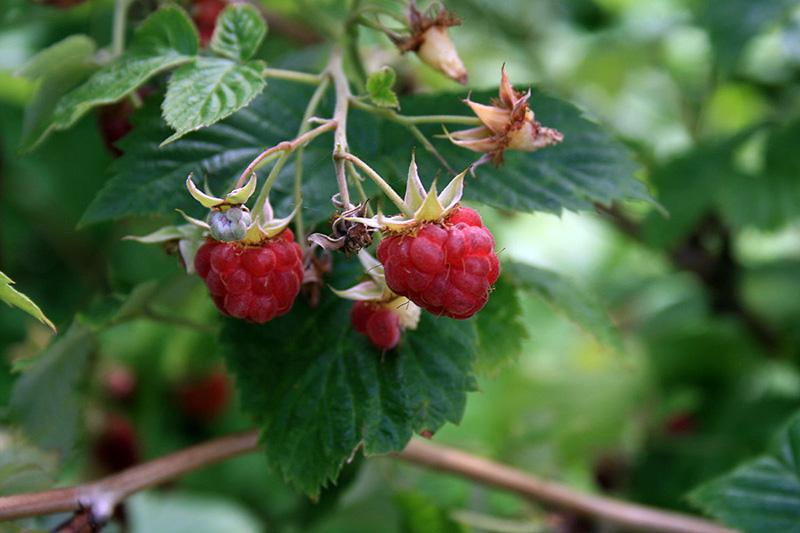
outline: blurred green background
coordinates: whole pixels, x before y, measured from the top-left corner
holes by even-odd
[[[445,3],[465,20],[451,32],[470,75],[470,88],[497,87],[502,63],[518,89],[530,83],[581,108],[635,151],[642,175],[670,216],[643,205],[622,205],[558,217],[481,211],[487,226],[493,228],[502,256],[557,270],[597,293],[624,336],[625,354],[615,354],[539,300],[526,299],[523,310],[529,333],[523,355],[510,368],[480,379],[481,392],[470,395],[463,422],[440,431],[434,439],[591,492],[604,493],[647,504],[694,513],[684,496],[695,486],[763,452],[775,431],[800,407],[800,103],[800,5],[791,1],[697,0],[455,0]],[[120,239],[157,228],[157,221],[137,220],[74,229],[79,218],[105,180],[111,162],[91,114],[73,128],[53,135],[31,155],[17,154],[25,107],[36,85],[12,74],[34,53],[74,32],[88,33],[102,43],[109,42],[112,1],[92,0],[66,11],[18,0],[5,0],[0,8],[0,267],[64,332],[77,312],[89,323],[107,324],[98,317],[116,316],[87,350],[87,375],[78,378],[87,423],[58,478],[68,483],[102,470],[96,444],[109,415],[124,418],[137,435],[136,458],[147,459],[214,435],[248,427],[248,419],[237,410],[232,384],[222,384],[231,403],[208,418],[187,416],[180,390],[221,367],[214,345],[215,312],[199,280],[187,279],[162,251]],[[321,532],[400,531],[598,531],[603,527],[481,486],[386,459],[369,460],[347,467],[339,483],[313,504],[268,472],[263,456],[256,454],[195,472],[161,491],[134,496],[125,507],[132,531],[310,531]],[[307,7],[335,13],[337,1],[260,0],[272,26],[261,56],[274,65],[315,65],[325,55],[317,41],[319,19]],[[5,406],[10,397],[12,361],[31,356],[50,340],[48,330],[20,311],[0,305],[1,397]],[[390,63],[411,91],[467,91],[422,66],[415,57],[400,57],[382,36],[364,29],[361,48],[369,71]],[[109,389],[109,376],[117,370],[136,383],[131,397],[120,400]],[[121,301],[135,289],[146,303],[120,313]],[[178,326],[162,319],[175,301],[183,311]],[[141,0],[142,13],[156,2]]]

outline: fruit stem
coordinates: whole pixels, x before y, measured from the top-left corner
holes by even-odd
[[[416,116],[410,117],[399,114],[393,110],[374,106],[355,98],[351,98],[350,104],[354,107],[388,119],[400,124],[409,130],[422,144],[429,152],[433,154],[448,172],[452,175],[456,174],[444,158],[439,153],[428,139],[416,125],[426,123],[447,122],[451,123],[473,125],[483,123],[476,117],[470,117],[454,115],[432,115]]]
[[[322,77],[319,85],[310,99],[303,116],[300,127],[298,131],[298,136],[305,134],[310,126],[310,120],[318,108],[320,103],[330,84],[330,76],[326,76]],[[293,196],[294,205],[300,204],[302,194],[303,168],[303,145],[300,145],[297,149],[295,164],[295,174]],[[304,251],[306,247],[306,244],[304,224],[302,210],[298,210],[295,216],[294,220],[298,243]]]
[[[119,56],[123,53],[125,44],[125,29],[127,21],[127,15],[128,9],[133,0],[115,0],[114,7],[113,18],[112,35],[111,52],[113,59]]]
[[[378,107],[353,97],[350,102],[353,107],[358,108],[373,114],[387,118],[405,126],[410,124],[441,123],[448,123],[466,125],[480,125],[484,123],[477,117],[473,116],[451,115],[422,115],[412,116],[402,115],[391,109]]]
[[[331,121],[326,121],[321,125],[299,136],[292,141],[284,141],[264,151],[252,161],[244,171],[237,182],[236,188],[242,187],[245,183],[250,175],[259,164],[263,160],[271,155],[281,151],[286,152],[291,152],[299,146],[305,144],[321,134],[331,130],[335,129],[335,122]]]
[[[347,126],[347,116],[351,95],[348,82],[343,69],[342,56],[342,50],[340,46],[336,46],[332,51],[327,69],[333,81],[336,94],[336,100],[333,119],[337,125],[334,135],[334,159],[340,199],[344,205],[343,210],[349,210],[351,206],[345,168],[345,156],[349,154],[346,130]]]
[[[315,85],[318,85],[325,80],[324,76],[289,70],[286,69],[264,68],[261,73],[262,77],[286,80]]]
[[[378,186],[387,196],[401,211],[406,217],[414,217],[414,212],[382,177],[366,163],[354,155],[348,153],[336,152],[333,157],[344,166],[345,161],[350,161],[362,169]]]

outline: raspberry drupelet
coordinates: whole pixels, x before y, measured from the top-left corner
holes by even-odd
[[[416,304],[436,315],[442,315],[457,319],[466,319],[478,312],[487,303],[490,287],[497,279],[500,267],[492,234],[483,224],[479,214],[471,208],[460,206],[440,223],[432,222],[423,223],[415,232],[386,236],[377,248],[377,257],[384,267],[387,286],[394,292],[406,297]]]
[[[350,314],[351,324],[354,330],[366,336],[372,345],[380,350],[389,351],[399,343],[401,332],[401,319],[398,313],[385,305],[366,301],[355,301]]]
[[[210,239],[198,250],[194,260],[195,269],[201,278],[205,281],[214,302],[224,314],[252,322],[263,323],[288,312],[299,292],[303,277],[302,250],[294,240],[293,232],[289,228],[258,246],[247,245],[237,242],[223,242]]]

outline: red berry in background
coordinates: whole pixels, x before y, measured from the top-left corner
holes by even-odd
[[[668,434],[676,436],[682,436],[691,434],[696,428],[696,419],[693,413],[689,412],[679,412],[668,419],[665,424],[664,429]]]
[[[377,303],[362,301],[356,301],[350,314],[352,328],[367,337],[373,346],[384,351],[390,350],[398,344],[401,332],[399,315],[390,308]]]
[[[97,124],[106,148],[111,154],[117,157],[121,156],[123,152],[113,144],[126,135],[132,130],[132,126],[128,119],[133,112],[133,106],[128,98],[126,98],[118,102],[98,108],[96,114]]]
[[[127,403],[133,397],[137,384],[137,378],[134,372],[127,366],[120,365],[114,367],[107,372],[104,378],[103,383],[107,395],[114,400],[120,403]]]
[[[216,21],[222,10],[226,7],[227,3],[222,0],[196,0],[191,7],[191,15],[197,27],[200,38],[200,45],[205,46],[211,39],[216,25]]]
[[[436,315],[442,315],[457,319],[465,319],[471,317],[483,307],[488,300],[490,286],[496,281],[499,274],[499,260],[494,250],[494,239],[490,231],[484,226],[478,213],[470,208],[460,207],[440,224],[430,222],[424,224],[414,233],[387,236],[380,243],[377,250],[377,257],[384,267],[386,283],[393,292],[406,297],[419,306]]]
[[[101,433],[96,436],[92,445],[93,455],[99,466],[105,471],[114,472],[127,468],[139,462],[140,454],[139,440],[135,430],[130,420],[122,415],[114,414],[107,416]]]
[[[302,252],[291,231],[287,228],[282,233],[258,246],[244,245],[238,242],[225,242],[210,240],[200,247],[194,259],[195,268],[200,277],[204,279],[215,304],[226,315],[258,323],[266,322],[289,311],[299,291],[303,278]]]
[[[230,397],[230,382],[227,374],[222,370],[215,370],[200,378],[180,385],[177,392],[177,400],[182,411],[191,418],[198,421],[208,421],[220,415],[228,405]]]

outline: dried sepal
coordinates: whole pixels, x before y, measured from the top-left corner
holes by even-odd
[[[148,244],[163,243],[170,249],[174,248],[177,244],[177,250],[180,254],[181,260],[188,274],[194,274],[194,257],[198,249],[206,241],[204,229],[193,224],[187,224],[179,226],[165,226],[154,232],[144,236],[125,236],[122,240],[131,240]]]

